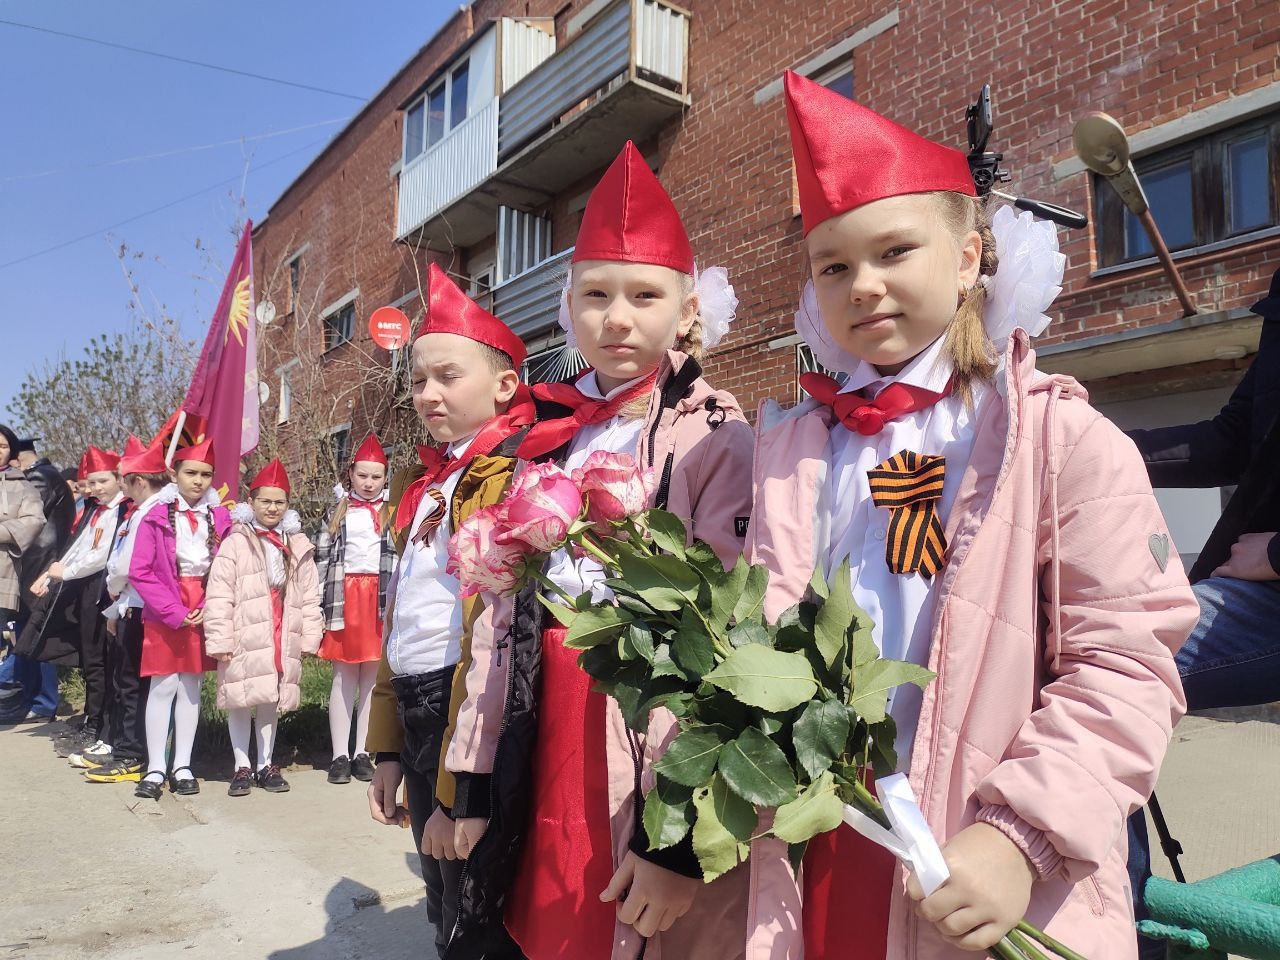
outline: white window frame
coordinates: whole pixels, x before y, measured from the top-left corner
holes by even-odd
[[[293,369],[300,366],[300,359],[296,358],[276,368],[279,381],[277,420],[277,425],[282,425],[287,423],[291,414],[292,396],[291,374]]]
[[[452,116],[454,76],[465,67],[468,72],[468,86],[470,82],[470,55],[454,63],[445,71],[443,76],[428,88],[405,109],[402,136],[402,169],[418,161],[436,145],[449,137],[455,128],[473,114],[469,88],[466,114],[459,119]],[[429,142],[430,119],[427,109],[427,104],[431,96],[443,89],[444,93],[445,123],[441,139],[434,144]],[[408,152],[409,113],[421,106],[423,111],[421,150],[410,159]]]

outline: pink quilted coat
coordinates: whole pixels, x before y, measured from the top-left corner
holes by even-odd
[[[323,632],[318,576],[312,543],[299,529],[297,514],[290,510],[279,528],[287,537],[289,552],[284,589],[282,640],[283,674],[277,674],[275,666],[271,596],[263,544],[250,525],[239,521],[222,543],[210,569],[206,592],[204,626],[206,651],[211,657],[231,653],[231,661],[218,663],[217,707],[224,710],[275,702],[280,712],[294,709],[299,705],[302,654],[317,652]]]

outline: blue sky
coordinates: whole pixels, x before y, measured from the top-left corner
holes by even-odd
[[[117,250],[121,243],[144,256],[129,260],[148,311],[178,316],[188,336],[202,338],[234,247],[242,184],[248,215],[260,220],[286,186],[342,127],[363,101],[257,80],[0,24],[0,89],[6,90],[0,173],[0,325],[6,352],[0,380],[0,423],[24,372],[64,348],[73,357],[96,333],[126,330],[136,320]],[[282,0],[196,4],[154,0],[0,0],[1,18],[369,98],[422,46],[457,6],[443,0],[391,3]],[[101,229],[178,200],[172,206],[109,230]],[[83,235],[92,236],[43,255],[32,255]]]

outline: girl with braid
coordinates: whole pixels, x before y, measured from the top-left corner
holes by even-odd
[[[205,588],[211,564],[231,526],[231,516],[211,488],[214,464],[210,439],[176,452],[170,473],[173,483],[159,495],[160,501],[139,525],[128,578],[143,601],[144,634],[140,675],[151,678],[146,710],[147,772],[134,791],[138,797],[159,800],[167,773],[171,789],[177,795],[197,794],[200,788],[189,765],[199,715],[200,689],[203,674],[216,668],[213,660],[205,653],[203,628]],[[166,748],[172,713],[174,734],[172,765],[167,764]]]

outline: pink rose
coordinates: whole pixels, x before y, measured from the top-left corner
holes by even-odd
[[[460,597],[465,598],[484,592],[491,592],[501,595],[513,592],[522,579],[529,548],[521,542],[501,543],[497,540],[507,524],[501,504],[478,510],[464,520],[449,542],[449,558],[446,570],[459,579],[461,588]]]
[[[607,536],[612,533],[612,526],[641,513],[649,506],[654,489],[654,473],[652,469],[642,468],[632,455],[598,451],[591,454],[580,468],[573,471],[573,479],[587,500],[586,519],[595,524],[597,534]]]
[[[507,528],[496,536],[499,544],[519,540],[538,553],[549,553],[564,545],[570,525],[582,514],[583,497],[571,477],[558,467],[549,463],[531,464],[516,477],[511,490],[501,506],[506,512]]]

